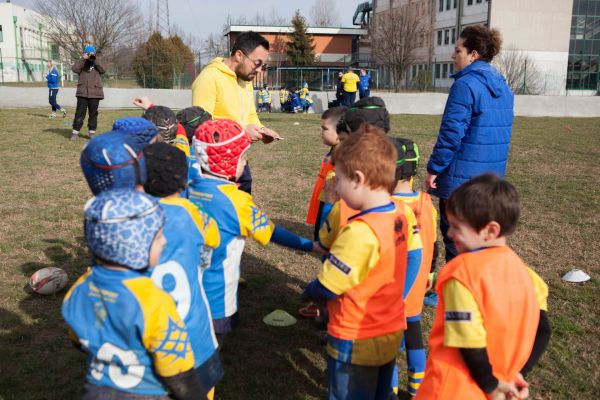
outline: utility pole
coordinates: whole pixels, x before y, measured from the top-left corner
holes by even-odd
[[[157,0],[156,5],[156,28],[155,30],[165,37],[171,36],[170,27],[169,7],[168,0]]]

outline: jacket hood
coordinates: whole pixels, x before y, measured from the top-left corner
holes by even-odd
[[[206,68],[215,68],[221,72],[234,78],[237,79],[237,77],[234,71],[229,68],[224,62],[224,58],[220,57],[216,57],[218,58],[215,58],[208,64]]]
[[[499,97],[506,93],[508,87],[504,77],[499,73],[497,69],[488,62],[478,60],[451,76],[456,80],[457,80],[464,76],[469,75],[475,78],[488,88],[493,97]]]

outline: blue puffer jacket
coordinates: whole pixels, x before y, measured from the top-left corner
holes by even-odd
[[[436,144],[428,162],[427,169],[430,174],[438,175],[436,180],[437,188],[430,190],[431,194],[446,200],[453,190],[466,181],[487,172],[492,172],[502,177],[505,173],[510,143],[514,113],[514,95],[495,67],[484,61],[476,61],[452,76],[455,80],[450,90]]]
[[[59,89],[59,74],[56,68],[54,66],[50,71],[46,77],[47,81],[48,88],[51,89]]]

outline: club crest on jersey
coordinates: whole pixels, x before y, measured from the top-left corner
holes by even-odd
[[[264,213],[261,212],[258,208],[254,207],[250,207],[252,212],[252,232],[254,233],[263,229],[267,228],[269,225],[269,221]]]

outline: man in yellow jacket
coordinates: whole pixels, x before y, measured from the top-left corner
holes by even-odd
[[[280,136],[274,131],[265,127],[258,118],[255,105],[252,82],[258,73],[265,68],[269,53],[269,42],[257,32],[244,32],[238,36],[231,50],[230,56],[226,58],[216,57],[202,71],[192,85],[192,105],[201,107],[215,118],[224,118],[236,121],[246,129],[250,138],[254,142],[261,140],[268,144]],[[251,188],[251,178],[250,171],[247,166],[240,180],[240,189],[250,192]]]
[[[356,94],[358,90],[358,84],[360,79],[357,74],[353,72],[353,67],[348,67],[346,73],[342,77],[341,81],[343,85],[344,97],[344,105],[349,108],[355,102]]]

